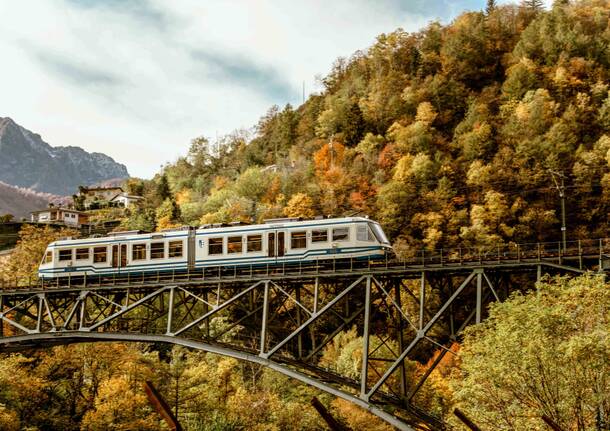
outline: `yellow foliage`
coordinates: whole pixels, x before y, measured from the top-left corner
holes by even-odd
[[[420,121],[425,123],[429,125],[435,120],[438,115],[434,108],[430,102],[425,101],[420,103],[417,108],[416,121]]]
[[[162,230],[176,228],[180,226],[181,225],[172,221],[171,216],[163,216],[157,220],[157,230],[160,231]]]
[[[20,422],[17,413],[8,409],[4,406],[0,405],[0,429],[7,431],[20,431]]]
[[[77,237],[81,234],[76,230],[64,228],[57,230],[47,226],[42,228],[31,225],[23,225],[19,233],[19,240],[15,249],[8,259],[6,263],[0,270],[0,277],[10,279],[21,278],[26,279],[30,277],[36,279],[38,267],[48,244],[61,238],[66,237]]]
[[[284,209],[284,214],[288,217],[301,217],[307,219],[311,219],[316,215],[316,211],[314,205],[313,199],[306,194],[302,193],[297,193],[288,201],[287,205]]]
[[[175,199],[177,204],[179,205],[183,205],[192,201],[192,191],[189,189],[184,189],[177,193],[176,192]]]
[[[148,400],[141,387],[132,385],[125,376],[117,376],[103,382],[96,397],[94,410],[89,410],[83,419],[83,428],[92,431],[101,431],[112,430],[119,431],[142,430],[159,430],[159,422],[153,418],[158,416],[152,412]]]
[[[369,413],[352,403],[342,399],[338,398],[331,403],[335,414],[338,414],[349,427],[354,430],[381,431],[393,431],[392,427],[373,414]]]
[[[413,161],[413,155],[407,154],[399,159],[394,169],[393,179],[398,181],[405,182],[412,176],[411,168]]]
[[[467,174],[467,184],[475,186],[484,186],[490,182],[492,177],[492,169],[491,165],[486,165],[483,161],[479,160],[474,160],[470,165]]]

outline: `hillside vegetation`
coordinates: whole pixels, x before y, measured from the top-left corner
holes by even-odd
[[[422,247],[433,248],[560,239],[560,204],[558,188],[563,178],[566,187],[568,239],[608,236],[608,214],[610,210],[610,0],[557,1],[550,11],[541,10],[539,0],[530,0],[520,6],[489,3],[486,11],[464,13],[449,25],[431,23],[417,34],[397,31],[379,36],[371,48],[335,62],[331,73],[322,80],[324,90],[298,107],[271,107],[252,132],[238,131],[213,143],[203,137],[193,139],[187,155],[166,166],[152,181],[128,180],[129,193],[146,196],[145,204],[132,210],[120,229],[163,229],[182,224],[261,220],[268,217],[365,214],[380,221],[400,254]],[[208,354],[160,346],[82,345],[1,357],[0,366],[0,429],[120,430],[161,428],[159,421],[142,394],[142,381],[153,380],[187,430],[319,430],[325,425],[308,403],[316,394],[335,417],[355,430],[390,430],[388,426],[358,408],[256,366]],[[488,320],[471,328],[430,376],[415,401],[418,406],[463,429],[451,412],[458,407],[485,429],[519,430],[546,429],[540,415],[548,415],[564,430],[607,430],[610,416],[609,352],[610,288],[603,278],[586,275],[575,279],[547,279],[533,292],[516,295],[490,308]],[[356,378],[362,356],[362,337],[355,328],[338,334],[322,353],[319,365]],[[22,231],[20,244],[6,264],[11,273],[34,272],[46,245],[58,232],[31,229]],[[407,360],[408,381],[416,382],[429,365]],[[432,362],[440,352],[429,351]]]
[[[491,6],[489,12],[467,12],[447,26],[434,22],[416,34],[399,30],[379,36],[373,46],[346,59],[337,59],[330,74],[321,80],[325,90],[310,97],[300,108],[273,106],[260,120],[252,135],[240,130],[213,144],[203,137],[194,139],[187,155],[166,166],[153,183],[131,182],[132,191],[148,193],[150,207],[134,214],[128,223],[131,227],[166,227],[176,224],[259,220],[277,216],[341,215],[362,212],[380,221],[398,248],[433,248],[560,239],[560,200],[557,188],[563,175],[566,187],[568,240],[607,236],[610,198],[610,114],[609,79],[610,1],[590,0],[571,3],[559,1],[548,11],[515,5]]]

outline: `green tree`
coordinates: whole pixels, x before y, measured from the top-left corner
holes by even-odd
[[[599,276],[587,275],[573,279],[557,278],[538,284],[536,291],[526,294],[514,294],[508,301],[491,305],[488,318],[481,324],[468,328],[460,353],[460,372],[454,377],[453,384],[457,406],[483,428],[509,430],[532,429],[543,428],[542,414],[549,416],[563,429],[594,430],[606,429],[610,422],[610,341],[608,334],[610,323],[610,286]]]
[[[171,197],[171,192],[167,176],[163,173],[159,178],[157,182],[157,186],[156,191],[158,197],[162,202],[166,199]]]

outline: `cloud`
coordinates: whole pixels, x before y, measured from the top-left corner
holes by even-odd
[[[151,26],[160,30],[167,30],[173,24],[173,20],[162,10],[147,0],[67,0],[67,3],[76,7],[86,9],[101,9],[115,13],[127,15],[134,20]]]
[[[36,49],[33,53],[34,58],[47,70],[57,76],[61,79],[78,86],[88,87],[92,86],[115,87],[124,84],[123,80],[117,75],[66,57],[52,52]]]
[[[180,0],[49,0],[36,3],[36,14],[28,2],[0,2],[0,50],[3,62],[0,74],[0,116],[10,116],[23,126],[40,134],[52,145],[74,145],[107,154],[127,165],[133,175],[151,177],[162,164],[186,153],[191,138],[202,135],[213,138],[240,128],[251,128],[271,105],[297,104],[301,102],[301,86],[305,83],[306,95],[319,89],[314,76],[328,74],[336,57],[348,57],[357,50],[369,47],[377,35],[401,27],[407,31],[416,31],[434,19],[451,20],[462,8],[483,9],[485,0],[381,0],[374,2],[363,0],[295,0],[290,2],[279,0]]]
[[[439,0],[435,1],[425,0],[380,0],[387,8],[405,14],[414,14],[440,20],[446,21],[450,19],[455,15],[456,11],[460,11],[468,9],[473,10],[480,10],[483,2],[475,0]]]
[[[226,82],[246,88],[252,91],[261,93],[263,96],[272,100],[289,100],[295,96],[298,92],[281,75],[279,71],[271,67],[260,65],[240,54],[234,54],[230,55],[217,52],[196,49],[191,52],[191,57],[202,64],[204,71],[210,79],[222,82]]]

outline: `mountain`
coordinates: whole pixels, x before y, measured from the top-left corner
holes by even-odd
[[[16,186],[32,189],[37,191],[59,195],[71,195],[76,193],[79,185],[88,185],[111,179],[130,177],[125,166],[116,162],[110,157],[101,153],[89,153],[79,147],[70,146],[64,147],[53,147],[42,140],[41,136],[30,131],[19,125],[9,118],[0,118],[0,181]]]
[[[31,211],[38,210],[46,208],[49,202],[60,203],[62,198],[59,196],[34,191],[13,186],[0,181],[0,215],[7,214],[12,214],[17,219],[24,217],[28,218]]]

